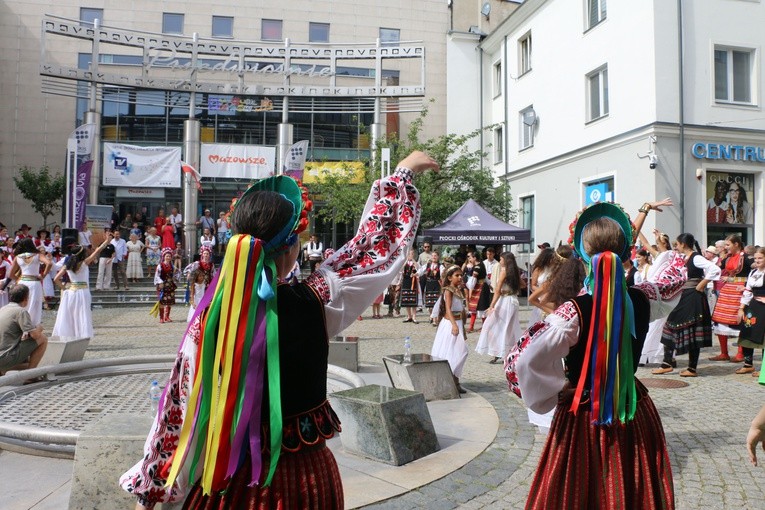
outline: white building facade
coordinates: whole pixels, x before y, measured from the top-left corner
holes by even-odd
[[[643,231],[649,232],[654,226],[674,238],[683,231],[693,233],[702,246],[730,234],[740,234],[746,244],[765,244],[765,200],[765,115],[762,108],[765,76],[762,65],[764,6],[761,1],[737,0],[610,2],[603,0],[527,0],[479,43],[478,69],[480,86],[482,127],[489,128],[483,142],[496,177],[510,182],[513,205],[519,211],[518,224],[530,228],[535,243],[517,248],[522,252],[533,252],[536,243],[567,241],[570,223],[578,210],[596,200],[618,201],[633,217],[644,202],[669,196],[677,205],[661,214],[650,214]],[[447,121],[448,131],[458,131],[458,126]]]

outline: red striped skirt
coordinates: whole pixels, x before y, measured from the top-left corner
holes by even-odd
[[[471,292],[471,296],[468,305],[468,310],[474,313],[477,309],[477,305],[481,296],[483,287],[483,280],[480,280],[475,287]]]
[[[659,415],[644,386],[636,380],[639,398],[634,419],[626,424],[603,426],[592,425],[588,401],[580,406],[577,416],[569,412],[570,402],[558,405],[531,487],[526,508],[543,510],[558,509],[574,510],[601,509],[674,509],[674,497],[672,475],[664,433]]]
[[[729,325],[738,325],[738,310],[740,306],[740,300],[745,288],[745,279],[740,279],[743,281],[737,282],[728,282],[724,284],[720,291],[712,316],[712,321],[717,323]]]
[[[221,510],[236,509],[259,510],[308,510],[342,510],[344,506],[343,488],[337,464],[329,448],[323,442],[319,445],[306,448],[294,453],[282,451],[271,485],[265,488],[248,486],[251,471],[249,457],[232,478],[225,490],[205,496],[199,483],[193,486],[183,506],[183,510]],[[264,464],[263,471],[267,473],[267,464]]]

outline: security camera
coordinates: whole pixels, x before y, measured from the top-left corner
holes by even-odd
[[[658,157],[656,155],[652,154],[650,155],[649,156],[649,168],[654,170],[657,166],[658,161]]]

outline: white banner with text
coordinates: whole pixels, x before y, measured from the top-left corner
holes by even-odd
[[[200,173],[202,178],[226,178],[259,179],[274,175],[276,151],[275,147],[234,144],[201,144]]]
[[[146,147],[114,143],[104,143],[103,166],[103,186],[181,188],[181,147]]]

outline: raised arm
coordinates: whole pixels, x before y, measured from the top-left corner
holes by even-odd
[[[99,253],[109,244],[113,238],[113,234],[110,232],[102,243],[83,261],[88,265],[92,264],[98,257]]]

